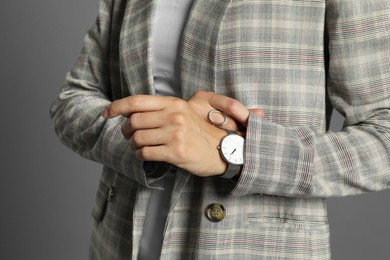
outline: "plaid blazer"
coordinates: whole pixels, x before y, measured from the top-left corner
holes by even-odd
[[[198,178],[178,168],[165,232],[161,259],[330,259],[329,236],[325,198],[331,196],[344,196],[385,189],[390,185],[390,0],[195,0],[182,37],[180,59],[183,98],[187,99],[198,90],[212,91],[233,97],[249,107],[259,107],[265,111],[265,119],[251,114],[247,131],[246,160],[241,176],[238,180],[227,180],[216,177]],[[100,0],[99,14],[95,24],[87,33],[81,53],[73,69],[67,74],[66,81],[51,108],[51,113],[57,134],[64,143],[80,155],[103,164],[103,172],[92,214],[95,219],[90,248],[90,259],[136,259],[150,190],[162,188],[158,176],[146,174],[142,162],[135,159],[120,131],[124,118],[120,117],[106,121],[99,114],[113,100],[132,95],[154,93],[150,50],[151,28],[157,0]],[[332,132],[327,129],[333,106],[347,118],[341,132]],[[223,205],[226,215],[222,222],[210,222],[205,214],[205,209],[214,202]]]

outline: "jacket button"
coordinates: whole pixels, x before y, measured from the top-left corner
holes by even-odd
[[[110,202],[114,200],[115,194],[115,187],[111,186],[109,191],[107,195],[107,201]]]
[[[218,203],[214,203],[214,204],[209,205],[207,209],[206,210],[206,216],[210,221],[214,222],[218,222],[222,221],[225,217],[225,210],[224,206]]]

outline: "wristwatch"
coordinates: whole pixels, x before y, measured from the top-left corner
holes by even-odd
[[[227,130],[228,134],[222,139],[218,148],[220,154],[224,161],[228,162],[228,167],[226,171],[221,175],[219,177],[230,179],[237,175],[241,169],[244,163],[244,157],[245,139],[233,131]]]

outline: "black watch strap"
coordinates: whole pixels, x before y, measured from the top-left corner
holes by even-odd
[[[242,165],[237,165],[228,163],[228,166],[226,172],[221,175],[218,176],[226,179],[230,179],[237,175],[240,172]]]

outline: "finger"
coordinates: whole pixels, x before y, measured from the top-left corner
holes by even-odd
[[[259,116],[264,117],[264,113],[261,109],[257,108],[253,108],[248,110],[245,106],[238,101],[232,98],[211,92],[197,91],[191,98],[188,102],[192,107],[200,116],[208,121],[210,121],[206,116],[209,111],[213,109],[217,109],[221,111],[227,119],[227,121],[225,125],[220,128],[227,129],[237,131],[242,126],[238,126],[238,123],[243,126],[247,126],[247,122],[249,118],[249,112],[253,112],[255,114]],[[215,120],[220,121],[218,118]],[[218,116],[216,113],[214,116]]]
[[[140,148],[135,151],[135,155],[137,159],[145,161],[163,161],[169,163],[171,163],[169,159],[169,152],[167,146],[163,145],[159,145],[161,146],[145,146]]]
[[[129,118],[125,121],[121,128],[122,133],[125,138],[128,139],[130,138],[134,131],[142,129],[150,129],[157,128],[163,125],[166,120],[165,114],[160,111],[154,111],[150,112],[144,112],[131,114]]]
[[[233,117],[233,118],[241,123],[245,121],[249,115],[249,111],[247,110],[245,106],[238,101],[232,98],[212,92],[197,91],[191,98],[189,102],[196,112],[203,117],[212,109],[216,109],[222,111],[225,115],[229,115]]]
[[[235,131],[238,131],[239,126],[238,125],[234,119],[226,114],[218,110],[213,109],[208,112],[208,114],[207,119],[208,123],[223,129]]]
[[[215,109],[209,104],[209,100],[216,94],[214,92],[196,91],[194,95],[188,100],[189,105],[190,104],[194,111],[196,111],[198,115],[199,115],[205,119],[207,118],[207,111],[208,113],[211,109]]]
[[[210,105],[217,109],[222,111],[226,114],[230,116],[240,123],[244,125],[247,125],[247,121],[249,116],[249,111],[243,104],[236,100],[232,98],[225,96],[217,94],[214,94],[209,100]]]
[[[134,150],[147,146],[154,146],[163,145],[167,143],[167,136],[166,132],[161,129],[156,129],[136,130],[130,139],[130,147]]]
[[[220,127],[223,129],[234,131],[238,131],[239,130],[239,126],[233,118],[229,116],[225,115],[227,119],[226,123],[222,126]]]
[[[167,106],[173,97],[166,97],[146,95],[134,95],[136,96],[131,96],[121,99],[114,101],[102,112],[102,116],[107,119],[115,117],[120,115],[127,116],[133,113],[138,112],[143,112],[160,110]]]
[[[248,110],[252,113],[253,113],[258,116],[262,117],[266,116],[265,115],[264,111],[258,108],[253,108]]]

